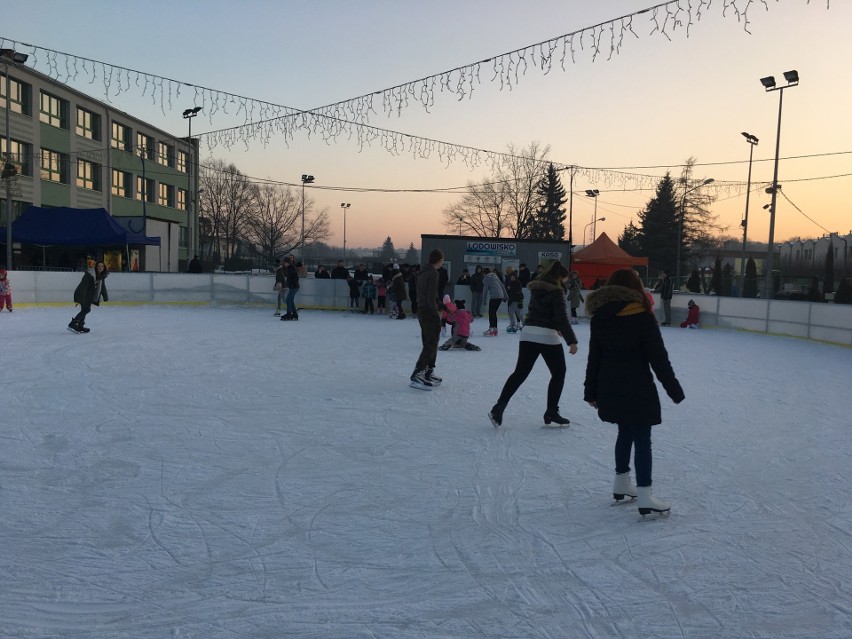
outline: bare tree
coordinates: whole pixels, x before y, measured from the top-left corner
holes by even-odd
[[[541,148],[538,142],[532,142],[528,148],[519,151],[509,144],[507,155],[502,157],[492,176],[478,183],[468,182],[468,191],[457,201],[443,210],[445,225],[461,234],[467,232],[484,237],[500,237],[507,236],[519,239],[528,238],[533,234],[536,214],[542,203],[541,194],[537,192],[537,186],[546,174],[548,164],[546,158],[549,153],[549,147]]]
[[[247,238],[259,246],[270,264],[274,263],[280,255],[314,244],[327,238],[330,234],[328,217],[326,209],[314,214],[313,203],[306,198],[305,209],[304,246],[302,242],[302,203],[297,191],[291,188],[272,184],[257,185],[256,204],[253,211],[246,221],[245,228]]]
[[[227,164],[222,160],[215,160],[200,167],[200,214],[205,220],[201,225],[209,228],[211,240],[208,247],[208,258],[212,258],[214,252],[224,259],[233,257],[244,233],[247,221],[251,216],[256,203],[257,188],[232,164]]]
[[[707,179],[693,177],[696,158],[690,156],[682,170],[681,177],[677,182],[678,194],[676,195],[678,204],[682,207],[683,222],[682,239],[684,258],[688,260],[691,254],[717,246],[719,242],[719,235],[728,228],[718,223],[718,215],[713,214],[709,211],[709,207],[718,197],[709,189],[701,188],[702,183],[707,183]]]

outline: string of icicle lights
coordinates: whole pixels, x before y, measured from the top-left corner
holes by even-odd
[[[343,139],[356,142],[359,150],[377,145],[393,155],[408,154],[425,159],[437,156],[445,164],[460,162],[471,169],[485,165],[493,168],[506,154],[403,133],[370,125],[370,118],[381,111],[388,117],[399,116],[408,108],[418,105],[428,112],[433,108],[439,95],[446,94],[459,100],[472,99],[476,88],[486,82],[498,85],[500,90],[513,90],[530,71],[548,75],[556,66],[562,70],[584,58],[595,60],[620,55],[627,39],[640,37],[638,30],[669,39],[681,29],[689,38],[690,30],[714,8],[720,9],[723,18],[735,19],[748,34],[751,23],[750,13],[756,6],[767,10],[781,0],[671,0],[626,15],[472,63],[391,87],[309,110],[298,109],[133,69],[0,36],[0,47],[16,49],[29,55],[28,65],[63,83],[85,81],[102,84],[106,101],[124,94],[135,93],[159,107],[163,113],[185,105],[189,93],[194,106],[200,106],[211,124],[220,113],[245,119],[242,125],[198,134],[211,150],[219,146],[229,149],[239,144],[249,147],[253,141],[267,146],[273,137],[281,137],[287,146],[297,133],[317,136],[328,144]],[[653,177],[572,166],[574,173],[590,171],[599,182]],[[555,163],[564,169],[572,165]]]

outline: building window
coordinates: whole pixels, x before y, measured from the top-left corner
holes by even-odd
[[[178,188],[177,191],[177,208],[183,210],[188,210],[187,201],[188,203],[187,191],[186,189]]]
[[[111,133],[111,146],[114,148],[126,151],[130,149],[131,143],[131,129],[117,122],[112,122]]]
[[[158,154],[157,161],[161,164],[173,168],[175,167],[175,160],[174,147],[161,141],[158,145]]]
[[[153,160],[154,158],[155,147],[154,138],[145,134],[137,132],[136,152],[138,156],[148,160]]]
[[[41,151],[40,173],[41,179],[65,184],[69,184],[68,169],[68,157],[61,153],[42,148]]]
[[[160,183],[159,188],[158,205],[174,208],[175,206],[175,187],[172,185]]]
[[[10,96],[9,105],[10,111],[24,115],[31,115],[31,86],[15,79],[10,76],[9,81]],[[0,96],[5,109],[6,99],[6,75],[0,76]]]
[[[77,178],[76,182],[77,186],[83,188],[95,191],[101,191],[101,165],[82,159],[78,159],[77,164]]]
[[[77,135],[89,139],[98,141],[101,140],[101,119],[99,115],[77,106],[76,129]]]
[[[18,175],[27,176],[32,176],[32,168],[31,163],[32,149],[31,145],[11,139],[11,162],[17,167]],[[6,151],[6,141],[5,137],[0,137],[0,153],[5,159]]]
[[[68,102],[51,94],[42,91],[40,94],[40,121],[55,127],[66,129],[68,128]]]
[[[141,176],[137,176],[136,184],[136,199],[140,201],[144,201],[153,203],[155,194],[155,185],[153,179],[143,178]]]
[[[131,174],[126,172],[114,169],[112,171],[112,194],[122,197],[130,198],[131,194],[130,190],[131,186]]]
[[[177,156],[177,170],[184,173],[187,173],[188,161],[188,154],[184,151],[178,149]]]

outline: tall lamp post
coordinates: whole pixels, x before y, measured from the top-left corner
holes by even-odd
[[[604,217],[599,217],[601,218],[597,218],[585,226],[584,231],[584,237],[585,239],[585,234],[589,227],[590,226],[594,227],[595,223],[598,221],[604,221],[607,219]],[[594,242],[595,236],[594,237],[594,232],[593,230],[592,242]]]
[[[768,300],[774,295],[772,274],[774,255],[774,234],[778,180],[782,107],[783,103],[783,90],[799,84],[799,76],[796,69],[782,73],[788,84],[784,86],[777,86],[774,76],[765,77],[760,80],[766,92],[779,91],[779,105],[776,144],[773,178],[771,190],[770,217],[767,260],[765,278],[765,294]]]
[[[183,118],[188,120],[189,131],[188,132],[189,152],[187,168],[187,221],[189,234],[189,238],[187,256],[187,260],[193,259],[197,251],[197,219],[194,213],[197,209],[194,205],[192,187],[193,145],[191,129],[192,125],[192,120],[202,109],[198,106],[193,108],[184,110],[183,114]]]
[[[12,211],[11,186],[11,179],[18,171],[12,162],[10,126],[11,94],[10,96],[11,85],[9,74],[9,63],[16,64],[23,64],[28,59],[28,55],[17,52],[12,49],[0,49],[0,60],[5,66],[5,85],[6,99],[5,103],[6,147],[6,155],[2,171],[2,177],[5,181],[6,191],[6,204],[5,208],[6,220],[6,268],[11,271],[13,267]]]
[[[683,221],[685,214],[686,199],[688,194],[714,182],[714,178],[708,178],[691,188],[686,188],[686,183],[684,183],[684,191],[681,204],[680,211],[678,218],[678,240],[676,249],[676,277],[675,284],[679,290],[680,284],[681,253],[683,230]]]
[[[347,209],[352,205],[349,203],[341,203],[340,205],[343,211],[344,226],[343,227],[343,254],[344,266],[346,266],[346,215]]]
[[[740,297],[744,297],[746,260],[746,254],[747,232],[749,208],[750,190],[752,168],[753,150],[759,141],[757,137],[747,132],[742,133],[750,147],[748,176],[745,209],[744,217],[742,221],[743,233],[741,256],[741,270]]]
[[[300,254],[302,261],[306,265],[304,256],[305,234],[305,184],[309,184],[313,183],[315,179],[313,175],[302,174],[301,178],[302,186],[302,200],[301,223]]]
[[[592,226],[592,241],[594,243],[596,226],[595,223],[597,220],[597,199],[600,193],[598,189],[589,189],[585,191],[586,196],[590,197],[594,199],[594,211],[593,218],[592,222],[585,227]],[[585,240],[585,230],[584,228],[584,242]]]

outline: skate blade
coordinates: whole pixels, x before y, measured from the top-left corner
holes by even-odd
[[[415,381],[411,381],[409,385],[412,388],[419,390],[428,391],[432,391],[434,387],[425,385]]]
[[[562,430],[570,428],[570,424],[559,424],[552,422],[553,423],[543,425],[541,429],[554,430]]]
[[[671,510],[657,510],[649,508],[639,508],[639,513],[641,516],[642,520],[645,520],[647,516],[652,515],[651,519],[657,519],[661,517],[665,518],[669,516]]]
[[[499,428],[501,426],[493,417],[490,413],[488,415],[489,419],[494,427],[497,428]]]

